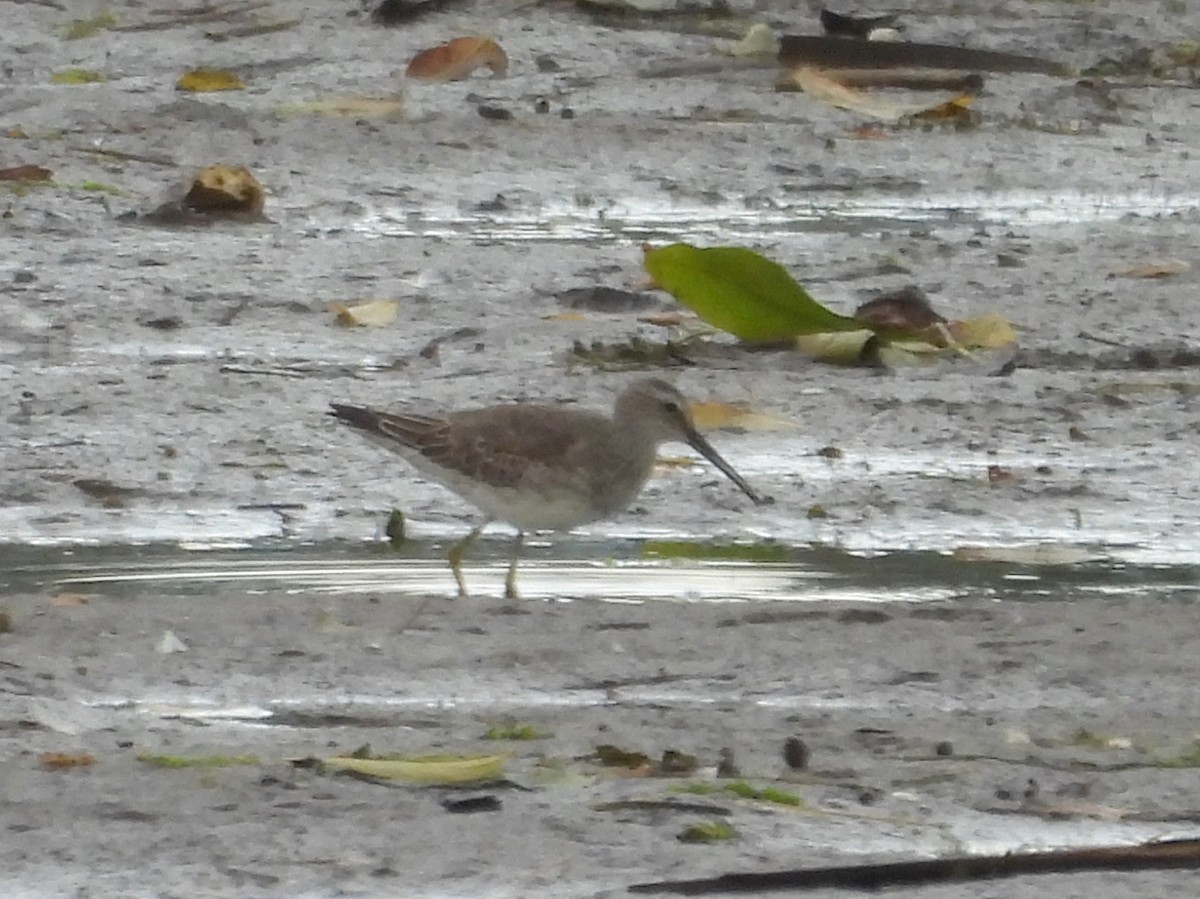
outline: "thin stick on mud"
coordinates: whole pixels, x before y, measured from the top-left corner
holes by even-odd
[[[1127,846],[1118,846],[985,856],[967,856],[936,860],[789,870],[785,871],[725,874],[714,878],[637,884],[627,888],[634,893],[670,893],[680,895],[701,895],[760,892],[770,890],[801,890],[830,887],[847,889],[874,890],[890,886],[931,884],[1000,878],[1031,874],[1070,873],[1101,870],[1126,871],[1200,867],[1200,839],[1184,839]]]
[[[160,13],[166,18],[118,26],[110,26],[108,30],[119,32],[137,32],[156,31],[194,24],[234,20],[248,13],[272,5],[265,2],[247,2],[215,7],[205,7],[195,11],[186,11],[175,13],[168,12]]]

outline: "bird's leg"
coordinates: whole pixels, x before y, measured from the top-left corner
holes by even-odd
[[[462,574],[461,567],[465,551],[478,537],[488,522],[484,521],[468,533],[464,538],[453,545],[448,554],[448,559],[458,587],[458,596],[463,597],[468,596],[464,578]]]
[[[524,532],[519,530],[514,541],[512,551],[509,570],[505,582],[505,599],[518,599],[519,596],[516,585],[516,575],[518,560],[521,548],[523,544]]]

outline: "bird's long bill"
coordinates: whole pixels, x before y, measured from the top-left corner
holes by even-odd
[[[755,504],[761,505],[773,502],[772,497],[765,497],[757,493],[733,467],[721,457],[715,449],[700,433],[693,429],[689,429],[687,439],[688,444],[713,464],[741,489]]]

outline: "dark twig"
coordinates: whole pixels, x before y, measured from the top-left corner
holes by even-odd
[[[1032,874],[1065,873],[1100,870],[1125,871],[1200,867],[1200,839],[1185,839],[1128,846],[1119,846],[986,856],[968,856],[937,860],[790,870],[786,871],[726,874],[716,878],[636,884],[628,888],[633,893],[671,893],[681,895],[700,895],[823,888],[873,890],[892,886],[970,881]]]

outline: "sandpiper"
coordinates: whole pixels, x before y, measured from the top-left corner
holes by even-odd
[[[564,530],[619,514],[635,499],[653,471],[659,444],[672,440],[687,443],[722,471],[757,505],[772,501],[756,493],[695,428],[687,402],[674,386],[658,378],[634,381],[617,398],[612,416],[562,406],[518,403],[430,416],[333,403],[331,415],[363,432],[370,439],[398,453],[422,473],[458,494],[485,514],[482,521],[450,549],[448,557],[461,597],[467,593],[461,568],[464,552],[487,524],[497,519],[518,529],[505,586],[505,597],[516,598],[516,566],[525,531]]]

